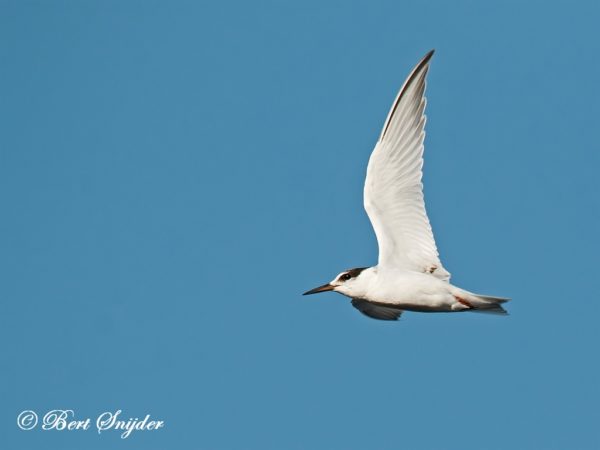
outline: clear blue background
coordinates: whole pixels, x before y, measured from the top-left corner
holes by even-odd
[[[6,1],[0,2],[0,178],[1,368],[0,447],[4,449],[334,449],[598,449],[600,392],[598,267],[600,67],[599,8],[595,2],[356,1],[352,2]],[[362,205],[362,186],[367,160],[393,98],[411,68],[431,47],[436,49],[429,77],[425,177],[426,200],[442,259],[456,284],[472,291],[511,297],[509,318],[473,314],[433,315],[406,313],[399,323],[383,323],[363,317],[336,293],[302,298],[301,292],[327,281],[345,268],[376,264],[377,246]],[[123,441],[117,433],[20,431],[15,418],[24,409],[72,408],[79,419],[121,409],[128,418],[148,414],[167,422],[164,431],[137,433]]]

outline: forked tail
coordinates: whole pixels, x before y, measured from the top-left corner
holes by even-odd
[[[508,313],[502,306],[502,304],[507,302],[511,299],[507,298],[497,297],[475,294],[471,294],[468,300],[471,304],[473,308],[469,311],[477,312],[495,314],[503,315],[507,315]]]

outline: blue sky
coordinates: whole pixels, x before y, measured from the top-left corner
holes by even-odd
[[[0,6],[0,169],[1,369],[0,448],[249,449],[591,449],[600,447],[597,257],[600,225],[597,173],[600,161],[598,140],[600,49],[597,27],[600,9],[594,2],[356,1],[351,2],[1,1]],[[394,96],[413,65],[431,48],[437,49],[429,72],[425,177],[426,202],[443,263],[453,275],[453,283],[472,291],[513,298],[506,318],[472,314],[405,314],[400,322],[384,323],[364,318],[339,294],[301,297],[303,291],[329,280],[342,269],[375,264],[378,249],[360,198],[367,160]],[[20,431],[15,417],[25,409],[44,411],[72,408],[80,419],[119,409],[129,416],[151,415],[166,422],[166,429],[120,439],[117,433]]]

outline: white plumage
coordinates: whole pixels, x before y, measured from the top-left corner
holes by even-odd
[[[448,281],[450,275],[441,265],[430,224],[425,210],[422,181],[422,173],[426,115],[424,114],[426,102],[424,95],[430,51],[409,76],[394,102],[386,120],[379,139],[369,161],[364,190],[364,205],[375,231],[379,246],[379,266],[389,266],[422,272],[428,271],[438,278]]]
[[[396,320],[404,310],[428,312],[476,311],[506,314],[501,304],[509,299],[477,295],[449,284],[450,273],[442,266],[424,204],[422,174],[425,131],[426,80],[433,49],[415,67],[400,90],[391,108],[369,161],[364,190],[364,205],[377,237],[379,248],[379,258],[377,267],[353,269],[341,273],[329,283],[309,291],[304,295],[333,290],[352,298],[352,305],[367,316],[382,320]]]

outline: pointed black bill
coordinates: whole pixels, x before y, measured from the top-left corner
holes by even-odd
[[[334,288],[335,287],[328,283],[326,284],[318,287],[308,291],[302,294],[303,295],[310,295],[314,294],[333,290]]]

